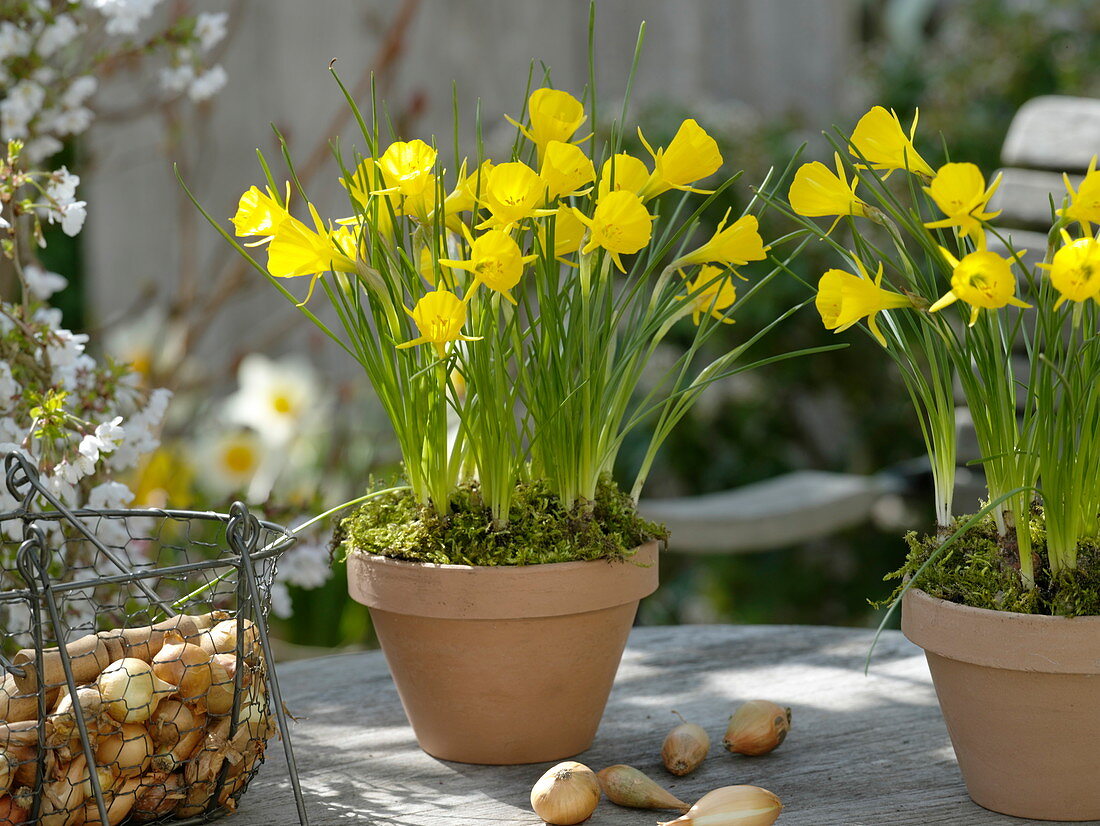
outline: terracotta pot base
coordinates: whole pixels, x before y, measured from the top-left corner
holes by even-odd
[[[940,704],[968,792],[976,803],[994,811],[1023,818],[1066,821],[1100,820],[1100,617],[1065,618],[987,611],[940,600],[915,589],[908,592],[903,601],[902,630],[910,640],[924,648]]]
[[[648,543],[625,563],[598,561],[500,568],[424,565],[353,553],[348,562],[349,592],[356,600],[368,606],[403,705],[422,749],[438,758],[466,763],[513,764],[552,761],[574,756],[592,744],[640,598],[657,589],[657,543]]]

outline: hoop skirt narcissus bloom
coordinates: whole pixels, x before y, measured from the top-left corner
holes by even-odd
[[[413,340],[397,344],[397,349],[403,349],[426,343],[432,344],[441,359],[446,356],[446,345],[450,342],[458,340],[467,341],[479,341],[482,337],[471,337],[463,335],[461,331],[466,319],[466,303],[451,292],[440,287],[433,291],[426,293],[417,303],[413,310],[405,309],[415,322],[421,335]]]
[[[514,239],[502,230],[490,230],[471,241],[470,260],[439,259],[439,265],[465,270],[473,274],[474,280],[471,290],[480,284],[500,294],[512,304],[517,303],[509,291],[519,283],[525,265],[536,259],[535,255],[523,256],[520,248]]]
[[[765,260],[766,254],[770,247],[765,245],[758,231],[759,226],[757,218],[751,214],[743,216],[730,225],[726,226],[730,210],[727,210],[711,238],[697,249],[690,252],[673,262],[672,267],[681,267],[695,264],[714,263],[730,266],[742,266],[751,261]]]
[[[882,288],[883,268],[881,262],[874,280],[869,277],[861,261],[856,261],[860,274],[856,275],[840,269],[830,269],[823,274],[819,281],[815,305],[826,328],[838,333],[848,329],[865,317],[871,332],[882,346],[886,346],[886,340],[878,328],[875,316],[879,311],[913,306],[908,297]]]
[[[1078,187],[1074,189],[1068,176],[1063,172],[1063,179],[1071,200],[1070,205],[1058,212],[1061,217],[1079,222],[1085,232],[1091,234],[1091,223],[1100,223],[1100,170],[1097,170],[1097,156],[1093,155],[1086,174]]]
[[[940,247],[941,253],[952,266],[951,290],[929,308],[929,312],[936,312],[960,299],[972,307],[968,323],[970,327],[976,323],[980,309],[998,309],[1010,304],[1017,307],[1028,308],[1032,306],[1015,297],[1016,278],[1011,269],[1011,262],[995,253],[984,249],[970,253],[960,260],[955,258],[948,250]]]
[[[505,117],[510,123],[520,129],[523,135],[536,144],[538,157],[541,161],[548,146],[552,141],[568,142],[587,118],[582,103],[567,92],[548,88],[542,88],[535,91],[530,95],[528,103],[529,129],[510,117]]]
[[[245,246],[257,246],[269,242],[278,230],[279,226],[289,214],[284,205],[289,203],[290,183],[286,183],[286,197],[281,204],[272,190],[268,188],[264,192],[255,186],[250,187],[240,198],[237,211],[231,220],[235,228],[235,234],[239,237],[259,237],[258,241],[251,242]]]
[[[545,183],[532,168],[521,162],[509,162],[493,166],[483,185],[481,204],[491,213],[491,217],[478,225],[478,229],[493,228],[505,229],[527,218],[553,214],[553,210],[541,209],[545,199]]]
[[[1000,184],[1002,177],[998,174],[990,186],[986,189],[984,176],[976,165],[971,163],[948,163],[941,167],[930,185],[924,188],[947,218],[925,223],[926,228],[957,228],[959,236],[968,236],[977,243],[984,232],[982,224],[1000,215],[1000,211],[987,213],[988,202]]]
[[[687,285],[688,295],[679,298],[691,301],[692,323],[699,324],[701,315],[705,313],[721,323],[733,324],[734,320],[726,317],[721,311],[729,309],[736,302],[736,289],[731,277],[727,273],[724,277],[722,267],[702,266],[697,276]]]
[[[860,157],[874,170],[884,172],[888,175],[895,170],[906,170],[923,175],[930,179],[934,176],[934,171],[926,161],[919,155],[912,142],[916,130],[918,115],[915,111],[910,133],[907,137],[902,128],[897,114],[880,106],[875,106],[860,119],[850,138],[850,151],[853,156]]]
[[[684,120],[668,146],[654,150],[646,140],[639,127],[638,136],[653,159],[655,167],[648,180],[639,193],[643,200],[648,200],[670,189],[674,189],[703,194],[711,194],[706,190],[695,189],[689,185],[711,175],[721,168],[723,159],[716,141],[693,119]]]
[[[574,207],[574,215],[590,229],[590,239],[581,252],[586,254],[599,247],[608,251],[620,272],[627,272],[619,256],[637,252],[649,243],[652,233],[653,216],[648,213],[638,195],[628,191],[622,190],[608,193],[599,198],[591,219]]]
[[[1054,306],[1055,310],[1067,300],[1079,303],[1091,298],[1100,303],[1100,241],[1090,237],[1072,240],[1068,232],[1062,228],[1061,233],[1064,244],[1054,255],[1050,264],[1037,264],[1048,271],[1051,283],[1060,294]]]
[[[847,180],[839,153],[834,153],[836,173],[824,164],[816,161],[802,165],[796,172],[788,194],[788,199],[794,213],[806,217],[837,217],[837,221],[844,216],[850,215],[867,216],[867,205],[855,195],[857,180],[854,176],[850,185]]]
[[[581,190],[595,179],[595,170],[591,160],[578,146],[558,141],[550,141],[543,156],[540,174],[546,188],[549,200],[572,195],[586,194],[587,190]]]

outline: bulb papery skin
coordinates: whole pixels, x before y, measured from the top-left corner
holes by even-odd
[[[791,710],[765,700],[752,700],[745,703],[731,716],[723,742],[729,752],[751,756],[757,756],[769,753],[779,746],[785,739],[791,727]]]
[[[703,761],[709,751],[710,743],[709,735],[699,725],[684,723],[675,727],[666,737],[662,746],[662,761],[667,770],[676,776],[684,776],[695,770]]]
[[[690,805],[678,799],[638,769],[620,764],[601,770],[597,775],[603,791],[612,802],[621,806],[646,809],[674,809],[680,811],[686,811]]]
[[[536,814],[551,826],[572,826],[589,818],[600,800],[601,788],[595,773],[588,767],[574,761],[566,761],[551,768],[536,782],[531,792],[531,805]]]
[[[123,658],[108,665],[97,679],[96,684],[102,697],[105,709],[114,720],[120,723],[137,723],[146,721],[155,710],[161,699],[176,690],[174,686],[156,677],[149,663],[137,658]]]
[[[659,826],[736,826],[772,826],[784,807],[778,797],[766,789],[749,785],[738,785],[719,788],[706,794],[678,819],[659,824]]]

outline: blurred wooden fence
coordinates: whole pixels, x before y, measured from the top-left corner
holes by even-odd
[[[96,124],[89,142],[95,165],[82,190],[91,206],[84,242],[93,323],[135,314],[142,305],[182,294],[185,306],[193,297],[215,294],[237,262],[210,228],[197,224],[193,208],[183,199],[172,172],[172,161],[180,161],[196,194],[217,218],[229,217],[242,190],[261,179],[254,149],[274,150],[270,122],[284,129],[301,163],[320,142],[344,104],[326,68],[333,57],[344,80],[354,85],[376,62],[396,15],[409,8],[396,0],[240,0],[240,15],[221,60],[230,78],[197,134],[168,125],[160,109],[126,122]],[[664,98],[689,104],[742,102],[763,115],[800,111],[815,130],[826,126],[845,89],[857,34],[855,0],[600,0],[597,27],[598,82],[603,100],[620,100],[640,21],[647,20],[646,44],[635,87],[635,102]],[[485,122],[496,122],[502,112],[519,115],[532,57],[552,66],[556,85],[579,93],[584,86],[588,3],[584,0],[424,0],[418,4],[404,37],[387,45],[399,47],[385,93],[397,111],[413,110],[415,135],[437,134],[442,147],[451,144],[451,79],[455,79],[467,130],[479,96]],[[242,348],[284,349],[291,341],[284,334],[290,309],[267,286],[226,299],[199,349],[206,359],[229,357]],[[325,167],[309,189],[322,205],[338,194],[331,167]],[[104,89],[100,104],[122,104],[135,89],[116,86]],[[231,0],[194,2],[198,10],[224,9]],[[353,126],[344,124],[345,144],[352,144]],[[186,126],[189,107],[181,107],[181,123]]]

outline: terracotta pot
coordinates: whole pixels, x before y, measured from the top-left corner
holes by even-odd
[[[993,611],[950,603],[912,588],[903,599],[902,630],[911,641],[924,648],[939,701],[970,798],[987,809],[1023,818],[1069,821],[1100,820],[1100,617],[1065,618]]]
[[[562,760],[586,749],[594,738],[640,599],[657,589],[657,542],[642,545],[626,562],[595,561],[500,567],[419,564],[354,552],[348,558],[349,594],[368,608],[407,715],[422,749],[434,756],[462,763],[513,764]]]

